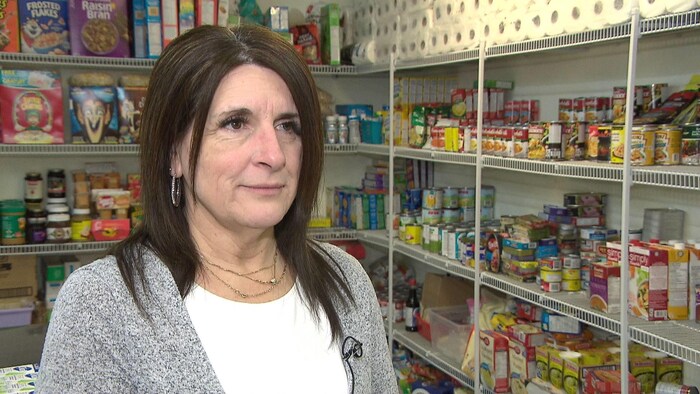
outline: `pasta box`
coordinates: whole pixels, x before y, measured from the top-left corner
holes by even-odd
[[[60,144],[64,143],[63,126],[63,113],[61,83],[59,74],[51,71],[23,70],[0,70],[0,114],[2,134],[2,143],[9,144]]]
[[[116,57],[130,57],[129,21],[128,14],[127,0],[69,0],[69,19],[72,55]]]
[[[71,46],[69,41],[67,0],[19,0],[18,7],[20,30],[20,42],[21,52],[39,54],[67,55],[71,54]]]

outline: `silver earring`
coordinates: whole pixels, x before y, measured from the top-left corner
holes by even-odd
[[[171,201],[174,207],[179,207],[181,200],[181,179],[171,174]]]

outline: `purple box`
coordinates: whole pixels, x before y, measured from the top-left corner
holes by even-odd
[[[32,306],[28,307],[11,309],[0,309],[0,328],[17,327],[31,324],[31,318],[32,312],[34,308]]]
[[[71,53],[68,27],[68,9],[67,0],[19,0],[18,7],[21,43],[21,52],[26,53],[67,55]]]
[[[129,33],[129,24],[127,0],[69,0],[69,19],[72,55],[116,57],[130,57]]]

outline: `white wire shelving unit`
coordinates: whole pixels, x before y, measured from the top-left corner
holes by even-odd
[[[583,292],[571,292],[549,293],[542,291],[536,283],[526,283],[499,273],[481,272],[481,283],[487,287],[571,317],[583,323],[617,335],[622,334],[618,314],[607,314],[591,308],[588,296]],[[629,337],[634,341],[666,353],[687,362],[700,366],[700,324],[689,321],[673,321],[651,322],[629,316]],[[463,265],[458,261],[425,250],[421,247],[394,240],[394,250],[405,256],[446,273],[474,281],[474,269]],[[372,231],[357,231],[357,240],[388,248],[389,240],[384,229]]]
[[[104,252],[117,243],[119,241],[105,241],[101,242],[78,242],[58,243],[30,244],[11,246],[0,246],[0,255],[4,256],[9,255],[46,255],[69,254],[75,254],[98,253]]]

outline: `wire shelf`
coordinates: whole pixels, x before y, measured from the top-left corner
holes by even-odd
[[[450,164],[469,165],[476,165],[476,155],[469,153],[461,153],[438,151],[423,149],[418,149],[402,147],[394,147],[394,155],[397,157],[430,161]]]
[[[357,153],[368,155],[389,156],[389,146],[381,144],[373,144],[361,143],[357,145]]]
[[[30,244],[11,246],[0,246],[0,255],[31,255],[29,254],[45,255],[66,254],[75,253],[79,254],[104,252],[119,241],[105,241],[103,242],[83,242],[55,244]]]
[[[630,339],[671,355],[700,367],[700,323],[688,321],[676,321],[646,322],[635,319],[630,326]]]
[[[348,240],[357,240],[357,235],[355,230],[343,228],[314,228],[308,230],[308,235],[312,238],[319,241]]]
[[[436,66],[478,60],[478,49],[470,49],[463,51],[455,52],[437,55],[414,60],[399,60],[396,64],[396,70],[406,70],[416,68],[431,66]]]
[[[402,242],[396,242],[394,246],[396,251],[416,260],[445,272],[450,273],[463,278],[474,280],[475,276],[474,268],[463,266],[459,261],[446,258],[440,255],[423,250],[420,246],[406,244]]]
[[[684,13],[671,14],[642,20],[640,24],[640,34],[646,34],[659,33],[672,31],[689,28],[700,27],[700,10],[692,10]]]
[[[324,149],[325,154],[353,154],[357,153],[357,144],[325,144]]]
[[[361,230],[356,232],[357,238],[360,241],[367,243],[384,248],[388,248],[388,244],[389,242],[387,230]]]
[[[5,156],[76,156],[99,155],[97,156],[112,155],[125,156],[138,155],[139,151],[139,145],[135,144],[125,144],[121,145],[113,144],[55,144],[51,145],[35,144],[18,145],[10,144],[0,144],[0,155]]]
[[[409,332],[399,329],[393,329],[394,339],[417,355],[429,362],[439,369],[457,380],[463,385],[471,389],[474,389],[474,381],[461,370],[461,366],[454,361],[448,358],[440,352],[433,349],[431,343],[416,332]],[[485,389],[483,392],[487,392]]]

